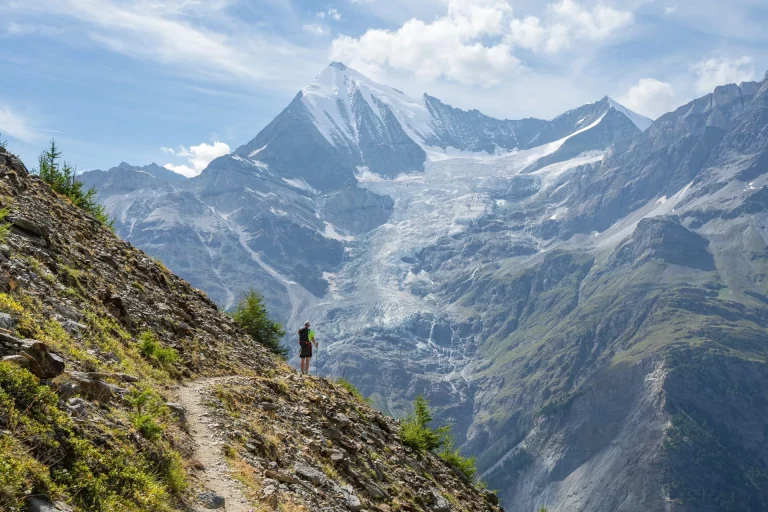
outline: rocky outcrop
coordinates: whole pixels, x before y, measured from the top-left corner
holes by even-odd
[[[399,440],[399,423],[370,409],[349,393],[340,393],[325,379],[287,375],[276,385],[258,380],[230,379],[222,383],[206,396],[205,401],[213,406],[215,412],[211,422],[220,425],[230,448],[230,456],[239,459],[264,477],[263,481],[251,482],[249,492],[259,493],[266,503],[276,503],[279,497],[294,496],[312,510],[394,510],[398,508],[431,511],[487,511],[498,510],[491,496],[476,498],[474,490],[468,493],[455,491],[469,489],[465,478],[431,454],[418,454],[403,446]],[[257,421],[265,404],[274,420],[267,424]],[[253,408],[254,402],[263,406]]]

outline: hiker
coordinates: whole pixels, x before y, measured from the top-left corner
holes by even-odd
[[[304,327],[298,330],[300,347],[301,369],[301,374],[304,375],[309,373],[312,354],[312,344],[317,348],[318,344],[315,340],[315,334],[310,328],[310,322],[308,321],[304,323]]]

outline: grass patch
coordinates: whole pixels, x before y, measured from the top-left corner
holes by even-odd
[[[138,349],[140,354],[154,365],[163,368],[165,368],[177,362],[179,358],[178,351],[170,347],[163,347],[155,335],[150,331],[144,331],[140,336]]]
[[[94,422],[87,430],[77,426],[67,414],[58,408],[59,397],[47,386],[40,385],[38,380],[27,371],[6,363],[0,363],[0,408],[5,429],[12,435],[0,437],[0,510],[22,509],[29,494],[48,496],[68,501],[78,509],[100,512],[119,510],[146,511],[169,511],[175,498],[185,485],[180,457],[163,441],[145,446],[134,442],[124,429]],[[118,423],[120,417],[111,417]]]
[[[353,384],[349,381],[343,378],[340,378],[335,381],[335,383],[343,388],[353,395],[354,398],[363,403],[368,405],[372,405],[372,401],[370,398],[366,398],[358,388]]]
[[[10,213],[10,209],[8,207],[0,209],[0,243],[4,243],[7,239],[10,234],[13,224],[5,221]]]

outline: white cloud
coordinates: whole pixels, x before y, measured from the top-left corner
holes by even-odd
[[[664,12],[667,15],[671,15],[676,13],[678,9],[678,5],[673,5],[675,6],[671,6],[665,7]]]
[[[387,67],[413,73],[422,80],[442,78],[467,85],[494,85],[500,81],[501,76],[520,67],[520,61],[512,55],[508,43],[499,40],[505,30],[505,21],[511,14],[511,9],[505,0],[448,0],[448,13],[430,23],[415,19],[406,22],[396,31],[373,29],[369,30],[359,38],[340,36],[332,43],[331,58],[344,62],[364,72],[377,76]],[[493,38],[498,42],[486,42]]]
[[[6,105],[7,106],[0,106],[0,134],[6,135],[25,142],[29,142],[34,141],[37,137],[37,133],[32,128],[26,118]]]
[[[604,5],[598,5],[591,10],[584,8],[574,0],[563,0],[558,3],[552,4],[550,8],[562,22],[567,24],[582,37],[593,40],[605,39],[619,29],[628,25],[632,22],[634,17],[631,12],[618,10]]]
[[[695,84],[695,89],[698,94],[707,94],[712,92],[717,86],[754,80],[756,76],[752,58],[747,56],[732,60],[725,58],[711,58],[702,61],[693,66],[692,70],[697,77]]]
[[[595,41],[606,39],[622,28],[632,23],[634,18],[633,14],[628,11],[622,11],[602,5],[589,9],[583,7],[574,0],[563,0],[549,5],[548,9],[551,19],[550,25],[545,25],[537,16],[528,16],[523,19],[514,19],[510,22],[509,31],[506,40],[512,45],[538,52],[557,53],[569,47],[574,40],[583,39]]]
[[[285,81],[285,74],[277,79],[275,69],[286,68],[285,63],[311,59],[312,50],[298,47],[278,36],[267,35],[260,27],[248,24],[230,15],[227,10],[232,0],[201,1],[197,0],[7,0],[3,15],[25,16],[33,20],[64,19],[70,37],[76,32],[78,39],[90,40],[114,52],[155,63],[184,72],[192,77],[218,81],[229,80],[237,83],[258,82],[268,84]],[[286,74],[295,72],[286,69]]]
[[[336,8],[332,8],[327,11],[318,11],[315,16],[321,19],[329,18],[337,21],[341,20],[342,16],[340,11]]]
[[[215,142],[211,145],[205,143],[187,148],[181,145],[178,150],[167,147],[160,148],[163,152],[170,153],[176,156],[187,158],[188,164],[176,165],[169,163],[164,165],[165,168],[173,171],[188,177],[193,177],[198,175],[216,158],[229,154],[231,150],[227,144],[222,142]]]
[[[326,33],[326,29],[322,26],[318,24],[305,24],[301,27],[306,31],[315,35],[322,35]]]
[[[646,115],[655,119],[662,115],[675,109],[678,105],[675,92],[673,87],[670,83],[664,82],[651,78],[643,78],[635,85],[630,88],[625,95],[621,96],[618,101],[628,108],[641,114]]]

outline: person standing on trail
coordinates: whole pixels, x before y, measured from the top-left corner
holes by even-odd
[[[318,346],[314,332],[311,330],[309,321],[304,323],[304,327],[298,330],[300,348],[301,368],[301,374],[304,375],[309,373],[312,354],[312,344],[316,347]]]

